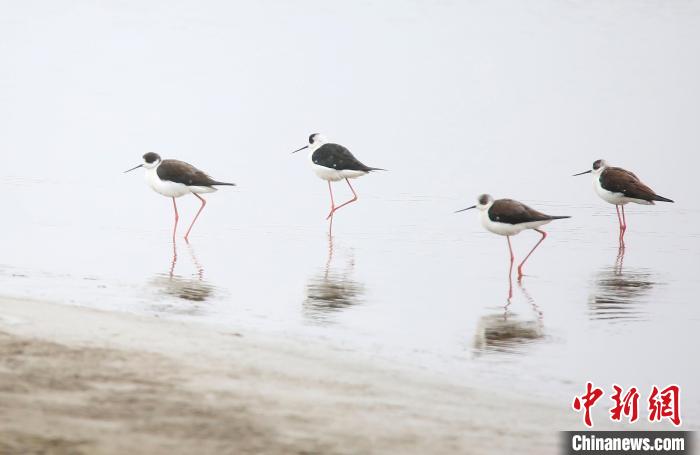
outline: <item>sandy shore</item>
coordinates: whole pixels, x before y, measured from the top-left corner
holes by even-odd
[[[102,454],[133,453],[285,453],[363,454],[368,453],[556,453],[556,426],[569,418],[564,411],[540,403],[450,383],[442,378],[338,351],[318,344],[251,333],[235,333],[209,327],[34,301],[0,298],[0,453]]]

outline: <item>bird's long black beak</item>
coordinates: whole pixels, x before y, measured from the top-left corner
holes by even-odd
[[[137,166],[126,171],[123,172],[126,173],[134,170],[139,168],[143,166],[143,164],[141,164]]]
[[[309,147],[310,146],[306,145],[292,152],[293,153],[291,154],[296,153]]]
[[[458,210],[453,213],[457,213],[472,209],[476,208],[476,205],[475,205],[459,210]]]
[[[593,171],[591,170],[587,170],[587,171],[575,174],[572,176],[578,176],[590,173]]]

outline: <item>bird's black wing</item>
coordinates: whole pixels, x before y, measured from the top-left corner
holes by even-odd
[[[353,154],[346,148],[340,144],[327,143],[318,148],[312,155],[312,161],[317,165],[337,170],[352,170],[368,172],[374,169],[365,165],[355,158]]]
[[[656,199],[656,195],[654,191],[646,185],[633,173],[624,169],[616,167],[609,167],[604,170],[600,177],[600,182],[602,187],[607,190],[616,193],[620,193],[630,198],[651,201]]]
[[[488,214],[491,221],[515,225],[516,224],[554,219],[552,217],[531,208],[524,204],[511,199],[500,199],[495,201],[488,211]]]
[[[158,177],[163,180],[179,183],[189,186],[209,186],[221,183],[214,180],[204,172],[187,163],[182,161],[166,159],[162,161],[156,170]]]

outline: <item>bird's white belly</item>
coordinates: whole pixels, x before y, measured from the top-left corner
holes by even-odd
[[[351,170],[338,170],[318,165],[312,162],[311,165],[312,169],[316,174],[320,178],[324,180],[331,181],[337,181],[342,180],[347,178],[349,179],[356,178],[362,176],[367,173],[363,171]]]
[[[180,183],[161,180],[157,175],[156,168],[146,170],[145,176],[148,184],[153,190],[162,195],[169,197],[180,197],[191,193],[190,187]]]
[[[604,189],[600,183],[600,179],[599,176],[595,176],[593,180],[593,185],[596,192],[599,196],[603,200],[611,204],[618,205],[624,205],[631,202],[644,205],[653,205],[653,202],[648,201],[634,198],[630,198],[626,196],[622,193],[617,193]]]
[[[522,223],[514,225],[509,223],[495,222],[491,220],[486,212],[482,212],[481,219],[482,225],[489,231],[498,235],[509,236],[515,235],[527,229],[535,229],[550,222],[552,220],[535,221],[526,223]]]
[[[611,204],[618,205],[625,204],[628,202],[622,193],[615,193],[607,190],[603,188],[600,182],[600,176],[596,175],[593,179],[593,185],[596,192],[600,198],[607,202]]]

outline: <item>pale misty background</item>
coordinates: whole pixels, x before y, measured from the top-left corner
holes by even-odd
[[[557,396],[564,407],[586,381],[644,385],[676,382],[684,386],[686,421],[697,427],[700,374],[688,358],[698,342],[697,272],[699,207],[695,185],[700,143],[700,1],[292,1],[4,1],[0,1],[0,143],[3,222],[0,231],[0,284],[5,294],[256,329],[312,338],[445,374],[457,381],[476,381]],[[505,340],[506,350],[483,344],[485,329],[503,315],[507,286],[506,240],[484,232],[471,213],[453,215],[483,192],[519,199],[549,213],[575,217],[547,226],[550,236],[529,262],[525,283],[530,299],[516,289],[510,320],[532,338]],[[204,296],[197,303],[181,297],[168,274],[172,257],[172,204],[146,187],[141,171],[122,175],[150,151],[192,163],[218,179],[239,184],[205,197],[210,201],[194,229],[190,249],[180,240],[175,274]],[[316,131],[344,145],[366,164],[391,170],[356,180],[359,202],[337,213],[331,257],[324,218],[329,206],[326,184],[310,173],[305,154],[290,155]],[[630,169],[675,204],[628,208],[628,246],[622,271],[612,270],[617,252],[615,209],[594,196],[589,176],[572,178],[599,158]],[[195,197],[180,198],[182,234],[198,206]],[[538,238],[525,232],[513,239],[520,258]],[[322,291],[330,284],[341,288],[340,304],[327,305]],[[335,185],[338,202],[349,196],[343,183]]]

